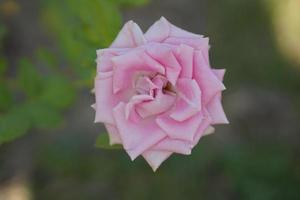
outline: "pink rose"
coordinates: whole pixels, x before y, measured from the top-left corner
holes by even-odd
[[[137,24],[132,21],[127,22],[109,48],[97,50],[97,75],[95,79],[95,88],[96,102],[93,106],[96,111],[95,122],[104,122],[110,138],[110,144],[121,144],[132,160],[141,155],[145,158],[154,171],[173,153],[189,155],[192,149],[198,142],[201,136],[214,132],[212,125],[228,123],[221,104],[221,93],[225,88],[222,82],[225,69],[211,69],[209,62],[209,39],[200,35],[191,33],[174,26],[163,17],[153,24],[144,35]]]

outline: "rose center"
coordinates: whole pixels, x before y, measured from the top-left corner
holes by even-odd
[[[142,75],[143,76],[138,77],[135,84],[135,88],[136,94],[145,94],[155,97],[158,91],[162,91],[164,93],[172,93],[176,94],[176,90],[175,89],[172,85],[164,76],[160,75],[156,75],[153,77],[146,76]]]

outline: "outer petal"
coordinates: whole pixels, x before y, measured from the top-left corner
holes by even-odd
[[[202,94],[202,104],[205,105],[219,92],[225,89],[225,87],[222,82],[218,79],[212,71],[212,70],[206,62],[201,51],[195,51],[194,64],[195,62],[194,71],[194,77],[195,79],[198,83],[200,87]]]
[[[176,45],[185,44],[200,50],[208,50],[209,46],[208,41],[209,43],[208,38],[205,38],[201,35],[195,34],[182,29],[172,24],[163,17],[152,25],[145,34],[145,37],[147,41],[152,42],[157,42]]]
[[[148,163],[155,172],[162,163],[164,161],[170,156],[171,156],[172,152],[164,151],[150,150],[143,152],[143,156]]]
[[[207,105],[207,107],[206,107],[212,119],[212,124],[228,124],[229,122],[226,116],[222,106],[221,99],[221,94],[216,94],[216,95]]]
[[[111,45],[110,47],[117,48],[127,48],[134,47],[142,45],[146,43],[146,41],[143,35],[143,33],[138,25],[132,21],[128,21],[123,27],[114,41]]]
[[[191,33],[175,26],[168,21],[168,20],[163,17],[162,17],[157,21],[149,28],[145,34],[145,37],[147,41],[156,42],[161,42],[167,38],[170,37],[178,37],[195,38],[199,38],[203,36],[197,34]]]
[[[151,150],[167,151],[171,152],[176,153],[187,155],[189,155],[191,154],[191,150],[192,146],[190,142],[176,139],[172,139],[168,137],[165,138],[156,144],[152,147],[151,146]]]
[[[126,48],[107,48],[105,49],[101,49],[97,50],[97,57],[96,61],[97,65],[97,72],[108,72],[113,70],[113,64],[111,60],[114,56],[116,56],[121,55],[125,53],[130,49]]]
[[[187,38],[175,37],[169,37],[163,42],[167,44],[178,45],[184,44],[192,47],[198,50],[200,50],[204,52],[208,52],[209,46],[209,38],[205,38],[201,37],[197,38],[191,38],[185,37]]]
[[[199,141],[202,136],[205,135],[206,135],[213,131],[212,130],[211,127],[209,130],[208,128],[212,126],[210,126],[211,122],[211,119],[208,114],[207,111],[206,111],[204,119],[198,128],[196,134],[194,136],[193,141],[192,143],[194,147]]]
[[[142,120],[138,123],[135,123],[130,120],[127,120],[125,114],[125,103],[119,103],[114,109],[113,113],[123,144],[124,149],[125,149],[133,161],[137,156],[138,156],[165,137],[167,135],[158,127],[153,118]]]
[[[110,145],[117,144],[122,144],[122,140],[121,139],[118,131],[116,126],[108,124],[105,124],[105,126],[108,132],[110,141]]]
[[[220,81],[223,81],[224,76],[226,71],[225,69],[212,69],[213,72]]]
[[[215,97],[211,100],[207,106],[207,109],[212,119],[212,124],[228,124],[229,122],[223,109],[222,103],[221,100],[221,92],[219,92],[219,93],[215,95]],[[225,70],[223,69],[214,69],[213,72],[217,77],[220,81],[223,81],[224,73],[225,75]]]
[[[203,119],[202,113],[198,112],[199,113],[190,118],[184,121],[180,122],[175,120],[170,117],[169,118],[169,113],[164,114],[156,118],[156,122],[162,130],[164,130],[167,135],[171,138],[175,139],[179,139],[189,141],[193,141],[194,136],[196,133],[197,129],[201,123]]]
[[[107,72],[105,73],[98,73],[96,78],[95,79],[95,90],[96,102],[94,106],[96,111],[95,122],[101,122],[111,124],[115,124],[112,111],[115,106],[121,101],[128,101],[128,100],[132,95],[131,91],[124,91],[117,94],[113,94],[113,90],[112,87],[113,83],[112,76],[112,72]]]

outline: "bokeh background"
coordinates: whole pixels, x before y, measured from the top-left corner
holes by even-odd
[[[158,199],[247,200],[300,200],[300,0],[148,0],[0,0],[0,178],[0,200],[111,200]],[[178,26],[195,33],[200,33],[210,37],[211,48],[210,55],[213,68],[227,68],[225,80],[224,107],[230,121],[230,125],[216,127],[216,134],[203,138],[190,156],[172,155],[155,174],[141,157],[132,163],[124,151],[95,148],[96,137],[105,132],[102,125],[93,123],[94,112],[89,106],[95,101],[91,91],[95,70],[95,50],[109,45],[124,22],[133,19],[145,30],[162,15]]]

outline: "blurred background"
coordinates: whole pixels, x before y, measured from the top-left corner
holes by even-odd
[[[300,200],[300,195],[300,0],[230,0],[226,1],[208,0],[32,0],[0,0],[0,200],[111,200],[158,199],[247,200]],[[155,174],[141,157],[132,163],[124,151],[95,148],[96,137],[105,131],[101,124],[93,124],[94,112],[89,106],[95,101],[91,91],[95,72],[95,50],[109,45],[124,22],[131,19],[137,22],[145,30],[162,15],[178,26],[195,33],[200,33],[210,37],[211,48],[210,55],[213,68],[227,68],[225,80],[224,107],[230,121],[230,125],[216,127],[216,134],[203,138],[190,156],[172,155]]]

